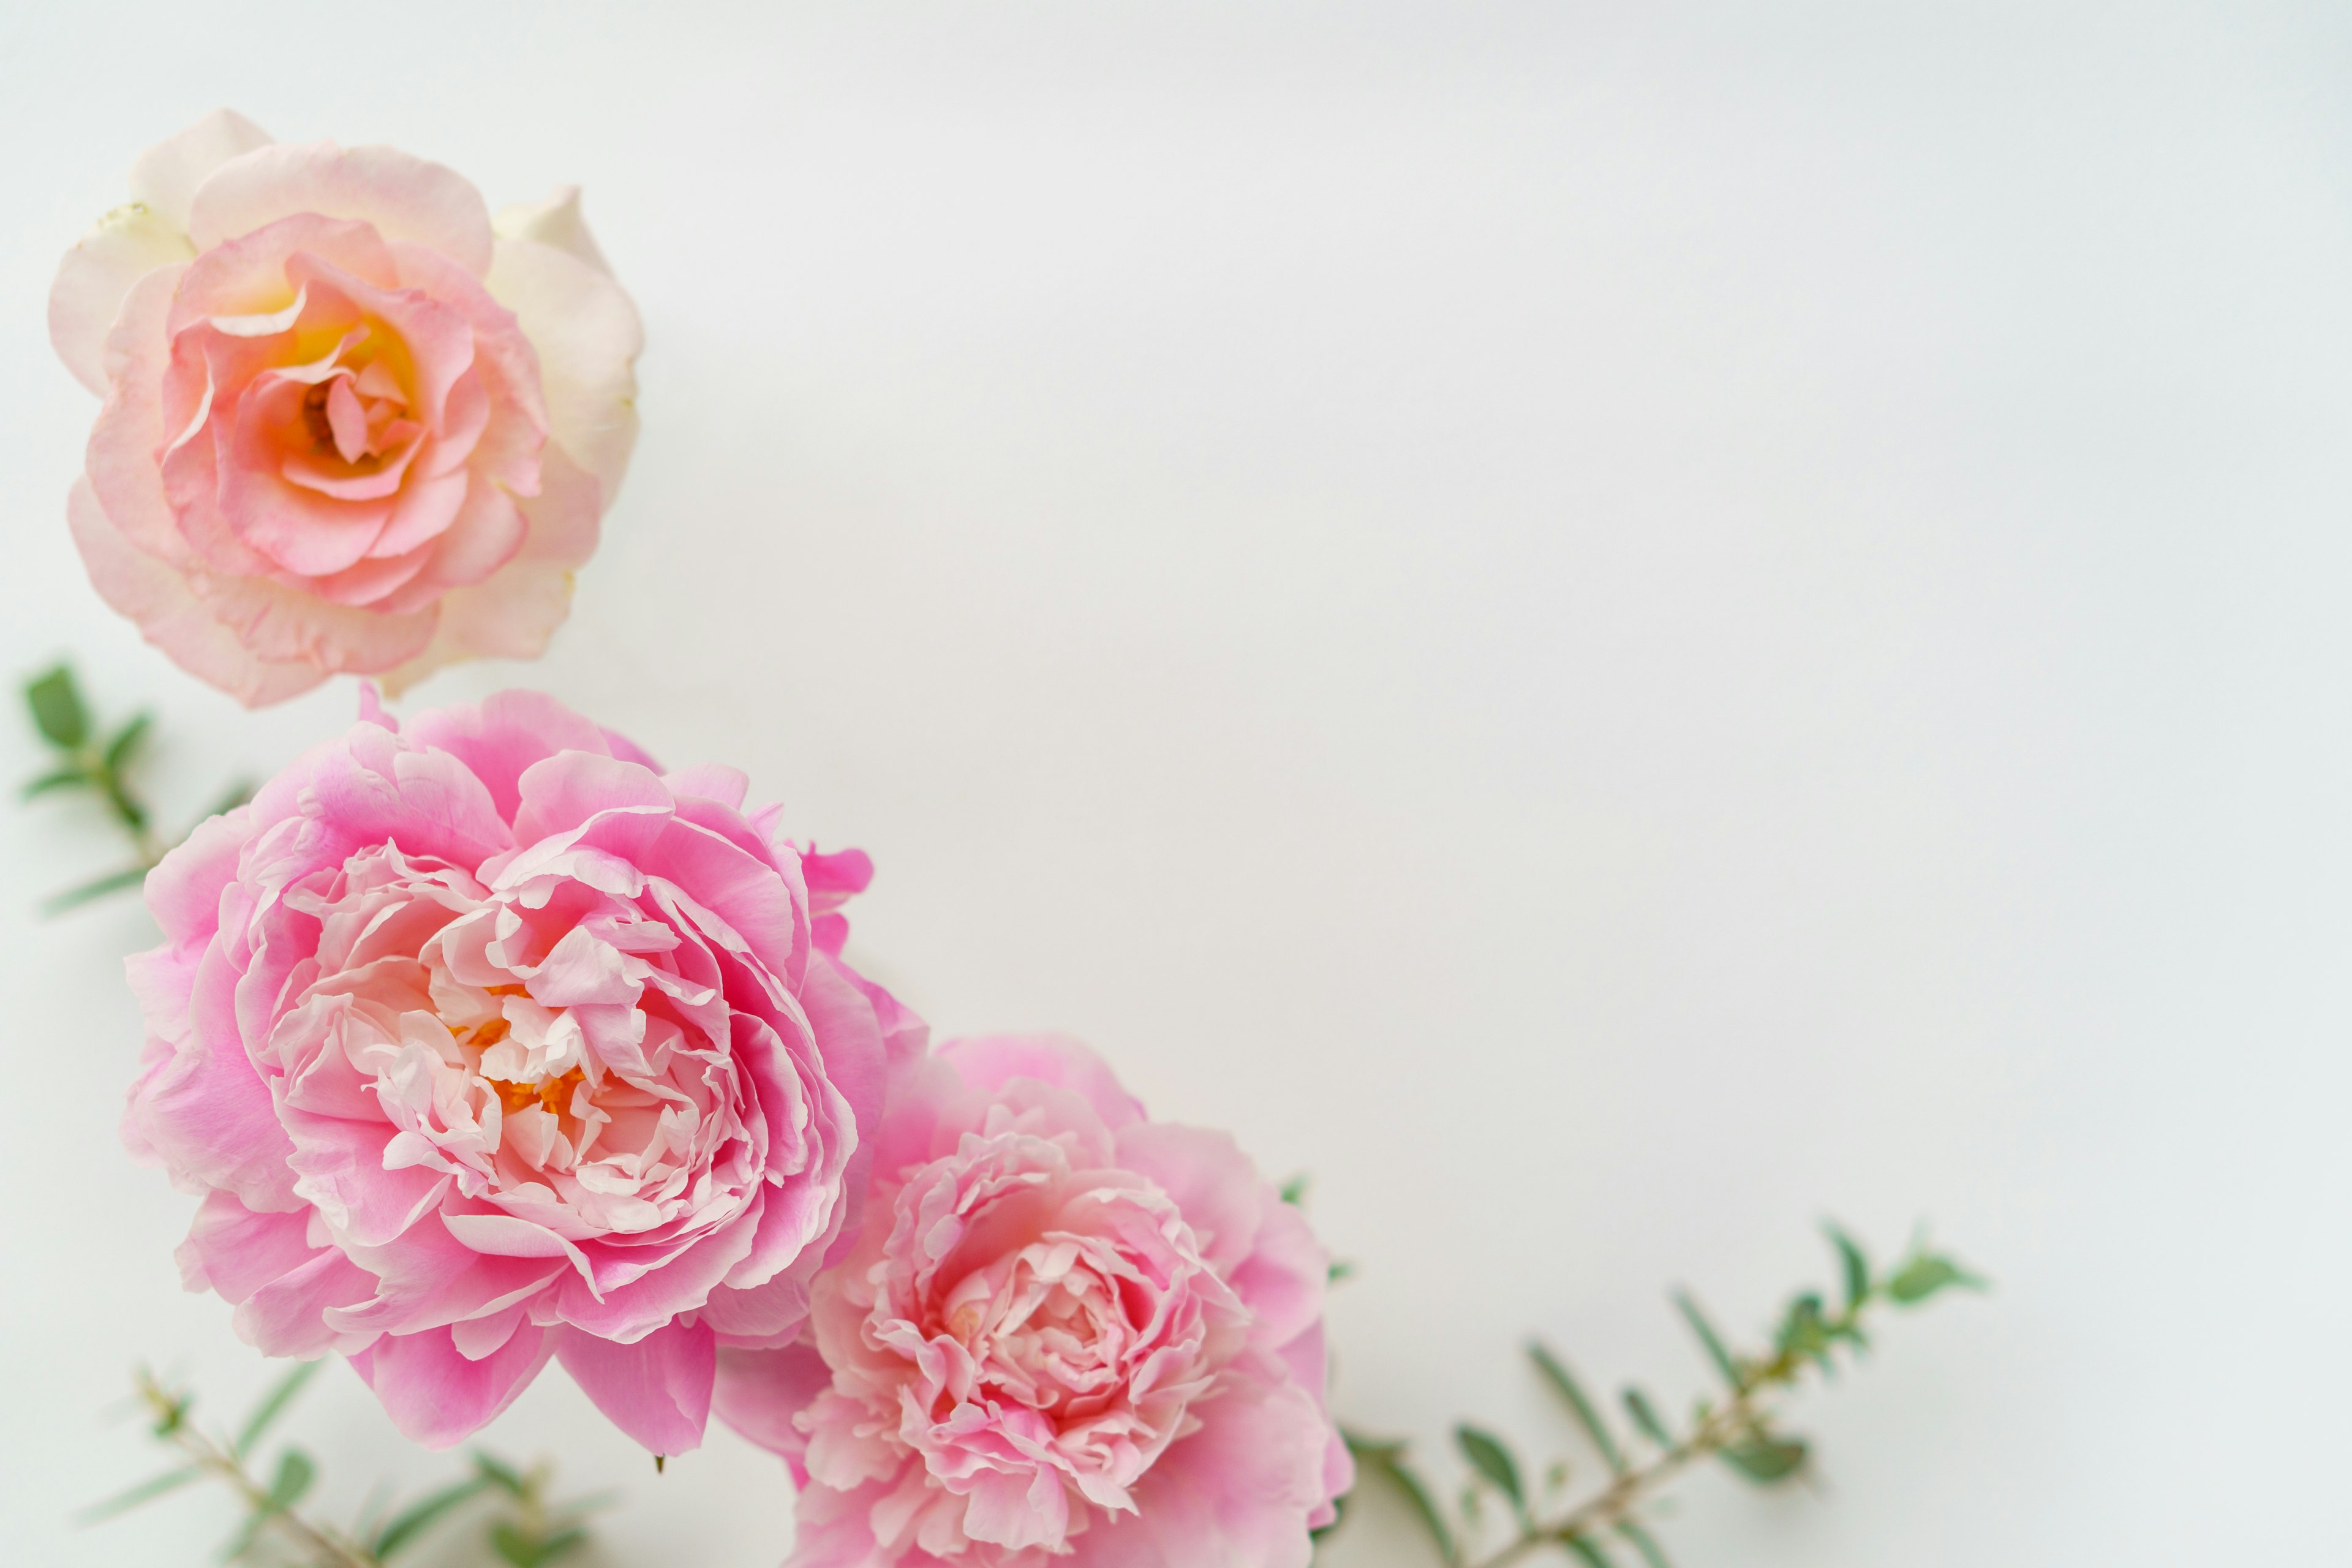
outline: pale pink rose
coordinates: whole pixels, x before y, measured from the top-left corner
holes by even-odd
[[[898,1074],[879,1135],[865,1229],[854,1250],[816,1278],[810,1342],[779,1351],[721,1351],[718,1413],[748,1436],[785,1455],[802,1486],[792,1568],[1303,1568],[1352,1470],[1325,1404],[1324,1300],[1328,1256],[1227,1135],[1149,1121],[1095,1055],[1063,1039],[1010,1037],[958,1040]]]
[[[68,369],[105,400],[68,508],[74,537],[99,593],[179,664],[251,706],[283,700],[341,671],[372,674],[394,691],[442,665],[473,657],[536,657],[568,611],[573,570],[589,558],[635,437],[633,363],[642,342],[638,319],[579,217],[576,189],[492,218],[478,190],[453,171],[388,148],[276,144],[249,121],[223,110],[142,154],[131,172],[131,203],[110,213],[62,261],[49,300],[50,336]]]
[[[871,877],[862,853],[819,855],[777,837],[777,807],[745,812],[743,775],[717,766],[664,773],[633,746],[539,694],[512,692],[393,723],[377,712],[271,780],[251,805],[205,824],[148,879],[147,900],[167,939],[129,964],[151,1035],[125,1120],[125,1142],[204,1200],[179,1258],[186,1283],[235,1302],[239,1333],[272,1355],[347,1354],[406,1435],[434,1447],[456,1442],[502,1410],[554,1355],[616,1425],[656,1453],[694,1447],[705,1426],[719,1346],[779,1346],[803,1327],[813,1275],[851,1239],[887,1074],[923,1048],[921,1024],[841,962],[842,902]]]

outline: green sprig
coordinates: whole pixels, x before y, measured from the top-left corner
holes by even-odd
[[[548,1568],[586,1544],[588,1514],[610,1504],[609,1497],[593,1497],[559,1504],[550,1501],[551,1473],[545,1465],[523,1471],[485,1452],[472,1455],[472,1474],[423,1495],[380,1525],[368,1522],[382,1510],[372,1504],[350,1530],[328,1525],[305,1515],[299,1507],[317,1481],[318,1465],[307,1451],[290,1445],[280,1449],[265,1484],[247,1465],[258,1445],[322,1363],[300,1364],[269,1389],[231,1440],[206,1435],[188,1418],[194,1399],[142,1371],[137,1385],[156,1440],[173,1450],[182,1463],[89,1509],[78,1516],[86,1524],[111,1518],[203,1479],[223,1483],[245,1503],[246,1515],[220,1554],[225,1563],[288,1563],[304,1568],[380,1568],[428,1536],[444,1521],[478,1498],[495,1499],[498,1506],[483,1524],[483,1541],[499,1560],[519,1568]]]
[[[1504,1568],[1550,1546],[1593,1568],[1612,1568],[1612,1545],[1629,1550],[1647,1568],[1665,1568],[1667,1559],[1645,1518],[1670,1481],[1701,1460],[1714,1459],[1758,1486],[1778,1486],[1805,1474],[1811,1453],[1805,1440],[1777,1430],[1770,1398],[1795,1386],[1809,1370],[1833,1374],[1839,1347],[1858,1351],[1866,1344],[1862,1320],[1876,1308],[1912,1308],[1952,1288],[1985,1289],[1985,1282],[1958,1262],[1918,1241],[1884,1274],[1874,1273],[1861,1246],[1834,1226],[1826,1227],[1842,1272],[1843,1304],[1832,1310],[1821,1291],[1794,1293],[1778,1320],[1766,1351],[1738,1352],[1685,1290],[1671,1297],[1708,1363],[1730,1388],[1728,1400],[1695,1400],[1688,1421],[1677,1429],[1640,1388],[1627,1387],[1622,1396],[1633,1434],[1613,1430],[1561,1359],[1538,1342],[1527,1351],[1538,1373],[1608,1466],[1609,1479],[1600,1489],[1566,1510],[1542,1514],[1523,1495],[1524,1467],[1503,1438],[1467,1423],[1455,1428],[1455,1440],[1475,1479],[1457,1517],[1437,1508],[1432,1489],[1405,1461],[1405,1445],[1347,1434],[1360,1473],[1398,1489],[1413,1506],[1446,1568]],[[1508,1504],[1511,1533],[1483,1555],[1477,1554],[1482,1491]]]
[[[108,732],[96,722],[70,667],[60,663],[26,682],[23,691],[34,728],[53,751],[52,765],[22,788],[26,801],[59,792],[94,795],[129,840],[134,861],[53,895],[43,902],[45,911],[54,915],[120,890],[137,887],[179,840],[165,843],[154,831],[153,814],[135,788],[131,774],[152,728],[152,715],[142,710]],[[198,821],[244,805],[251,788],[240,783],[214,804]]]

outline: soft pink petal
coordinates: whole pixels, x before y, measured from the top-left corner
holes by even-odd
[[[454,171],[388,147],[340,148],[330,142],[303,145],[270,145],[244,154],[215,170],[195,191],[190,207],[188,230],[199,247],[208,248],[293,214],[310,213],[368,222],[388,239],[412,241],[443,252],[478,278],[490,265],[493,238],[487,208],[477,188]]]
[[[135,205],[117,209],[104,216],[63,258],[49,295],[47,320],[52,344],[68,370],[90,391],[104,395],[110,388],[104,343],[133,284],[152,270],[192,259],[195,250],[178,227],[153,212]]]
[[[520,780],[531,765],[563,751],[607,752],[604,731],[551,697],[533,690],[508,690],[494,694],[478,705],[457,704],[429,710],[408,722],[407,733],[416,744],[451,752],[483,784],[501,817],[511,823],[521,802]]]
[[[679,1454],[699,1447],[710,1408],[716,1367],[716,1342],[709,1328],[672,1325],[625,1346],[572,1329],[560,1331],[559,1354],[565,1368],[593,1401],[625,1433],[656,1454]]]
[[[718,1352],[713,1413],[741,1436],[760,1446],[795,1460],[806,1449],[807,1436],[793,1425],[793,1417],[831,1384],[831,1371],[813,1346],[802,1342],[773,1351],[721,1347]]]
[[[1083,1097],[1113,1131],[1142,1121],[1142,1106],[1120,1086],[1107,1063],[1087,1045],[1066,1037],[1042,1034],[970,1037],[941,1044],[938,1054],[954,1064],[968,1083],[984,1092],[995,1090],[1013,1079],[1026,1078],[1074,1091]]]
[[[618,490],[636,436],[635,360],[644,346],[642,328],[631,300],[609,275],[570,253],[530,239],[501,239],[486,281],[492,295],[513,313],[537,354],[552,440],[598,480],[607,502]]]
[[[539,1373],[552,1352],[551,1335],[525,1324],[488,1358],[470,1361],[456,1348],[448,1329],[383,1337],[348,1359],[382,1402],[403,1435],[428,1448],[444,1449],[462,1441],[508,1407]]]
[[[184,232],[188,228],[191,204],[196,190],[215,171],[236,157],[270,144],[271,137],[247,119],[226,108],[212,111],[184,130],[145,150],[132,165],[129,183],[131,196]]]

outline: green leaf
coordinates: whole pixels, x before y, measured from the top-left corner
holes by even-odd
[[[1356,1264],[1345,1259],[1333,1259],[1327,1268],[1327,1284],[1338,1284],[1352,1277],[1356,1271]]]
[[[1279,1196],[1284,1203],[1294,1205],[1303,1205],[1311,1179],[1303,1173],[1293,1176],[1284,1183],[1279,1189]]]
[[[305,1452],[298,1448],[289,1448],[282,1454],[268,1492],[269,1501],[278,1512],[290,1509],[307,1491],[316,1477],[316,1466]]]
[[[492,1484],[516,1498],[525,1497],[530,1489],[529,1484],[522,1476],[509,1466],[488,1452],[477,1450],[471,1455],[478,1472]]]
[[[1622,1401],[1630,1416],[1645,1436],[1663,1448],[1672,1449],[1676,1446],[1671,1433],[1645,1394],[1637,1387],[1629,1386],[1622,1391]]]
[[[1827,1370],[1832,1368],[1827,1353],[1832,1342],[1820,1297],[1809,1292],[1792,1299],[1776,1338],[1776,1350],[1782,1353],[1811,1359]]]
[[[1454,1434],[1457,1446],[1475,1471],[1505,1495],[1516,1510],[1524,1510],[1523,1486],[1517,1464],[1507,1446],[1493,1435],[1466,1424],[1456,1425]]]
[[[443,1487],[421,1499],[387,1523],[370,1547],[377,1559],[388,1559],[450,1511],[482,1493],[494,1484],[488,1477],[480,1475]]]
[[[1969,1273],[1950,1258],[1937,1255],[1922,1254],[1908,1260],[1887,1282],[1887,1293],[1897,1304],[1909,1305],[1921,1301],[1947,1288],[1957,1286],[1976,1289],[1987,1289],[1986,1282]]]
[[[510,1521],[498,1521],[490,1527],[489,1535],[491,1545],[500,1560],[518,1568],[539,1568],[541,1562],[539,1544]]]
[[[584,1528],[572,1527],[551,1535],[539,1544],[539,1562],[543,1564],[552,1563],[574,1551],[586,1542],[589,1534]]]
[[[250,1452],[253,1447],[301,1389],[324,1363],[322,1359],[299,1363],[267,1393],[247,1419],[232,1447],[233,1454],[242,1456]]]
[[[1747,1479],[1759,1485],[1769,1485],[1783,1480],[1797,1472],[1804,1463],[1808,1450],[1803,1440],[1778,1437],[1759,1430],[1719,1450],[1719,1458]]]
[[[201,1468],[192,1465],[163,1473],[79,1511],[74,1518],[81,1524],[92,1524],[122,1513],[189,1483],[202,1476]]]
[[[1870,1295],[1870,1268],[1864,1251],[1844,1230],[1833,1222],[1824,1222],[1823,1230],[1837,1250],[1843,1267],[1845,1304],[1849,1311],[1860,1307]]]
[[[89,717],[70,668],[59,664],[27,684],[24,691],[37,729],[52,745],[67,751],[76,750],[85,744],[89,735]]]
[[[152,721],[152,713],[142,712],[136,715],[121,729],[109,742],[103,753],[103,765],[110,772],[119,771],[134,756]]]
[[[1618,1521],[1616,1528],[1618,1533],[1636,1549],[1647,1568],[1671,1568],[1671,1564],[1657,1542],[1638,1523],[1630,1520]]]
[[[1591,1440],[1611,1470],[1622,1473],[1628,1463],[1613,1436],[1568,1368],[1541,1342],[1529,1342],[1526,1352],[1545,1381],[1566,1405]]]
[[[79,766],[68,764],[58,768],[36,779],[25,786],[21,797],[27,801],[58,789],[72,787],[88,787],[94,782]]]
[[[1612,1568],[1612,1561],[1596,1541],[1587,1535],[1580,1534],[1562,1538],[1561,1544],[1570,1552],[1591,1568]]]
[[[1380,1442],[1343,1429],[1342,1436],[1361,1471],[1377,1475],[1405,1496],[1445,1562],[1453,1563],[1455,1553],[1453,1533],[1435,1502],[1420,1478],[1402,1462],[1406,1445],[1401,1442]]]
[[[1746,1391],[1747,1385],[1744,1374],[1710,1322],[1687,1292],[1677,1290],[1673,1297],[1675,1304],[1720,1373],[1737,1393]]]
[[[44,901],[42,908],[46,914],[57,915],[111,893],[142,885],[149,872],[146,866],[132,866],[110,873],[52,896]]]

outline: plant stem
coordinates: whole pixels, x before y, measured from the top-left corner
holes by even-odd
[[[1740,1361],[1733,1398],[1720,1408],[1703,1411],[1690,1433],[1643,1464],[1629,1466],[1616,1473],[1604,1489],[1564,1515],[1548,1521],[1524,1520],[1517,1536],[1484,1558],[1464,1558],[1458,1568],[1506,1568],[1542,1547],[1593,1538],[1636,1520],[1639,1510],[1683,1470],[1766,1427],[1770,1414],[1765,1397],[1795,1384],[1810,1359],[1799,1351],[1785,1348],[1765,1361]],[[1866,1307],[1882,1297],[1884,1289],[1875,1288],[1823,1323],[1832,1337],[1850,1337]]]
[[[269,1489],[248,1475],[237,1453],[207,1436],[185,1419],[185,1404],[142,1371],[138,1391],[156,1415],[158,1438],[179,1450],[198,1468],[228,1485],[254,1510],[317,1561],[318,1568],[382,1568],[375,1557],[337,1533],[308,1521],[288,1506],[281,1507],[271,1497]]]

